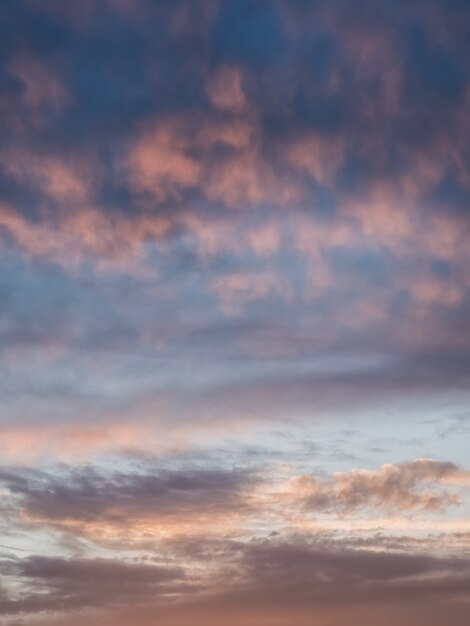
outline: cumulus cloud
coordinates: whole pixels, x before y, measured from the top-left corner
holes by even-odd
[[[422,510],[441,510],[451,505],[457,505],[461,503],[460,495],[448,490],[449,486],[468,486],[470,482],[470,473],[449,462],[441,462],[429,459],[421,459],[414,461],[406,462],[396,465],[385,465],[376,470],[353,470],[337,473],[328,479],[322,479],[309,475],[299,476],[291,479],[292,491],[312,510],[327,510],[338,511],[343,514],[349,514],[363,508],[380,508],[405,511]]]

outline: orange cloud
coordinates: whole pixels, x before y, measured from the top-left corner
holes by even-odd
[[[396,465],[385,465],[377,470],[352,470],[348,472],[337,472],[331,479],[323,480],[309,475],[292,478],[289,484],[294,494],[306,503],[307,507],[320,510],[325,509],[347,514],[363,508],[374,507],[407,511],[423,509],[428,510],[440,510],[450,505],[455,505],[462,502],[457,494],[445,490],[437,491],[435,486],[446,486],[453,485],[468,486],[470,482],[470,472],[465,471],[451,463],[444,463],[428,459],[420,459]]]

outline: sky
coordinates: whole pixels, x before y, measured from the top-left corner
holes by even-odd
[[[0,14],[0,626],[343,626],[469,626],[470,616],[470,2],[464,0],[2,0]]]

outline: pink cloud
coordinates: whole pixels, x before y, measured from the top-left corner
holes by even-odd
[[[247,106],[247,100],[243,88],[243,79],[241,71],[235,67],[225,67],[217,70],[214,76],[209,78],[207,89],[209,97],[214,106],[220,109],[235,112],[243,111]]]
[[[344,514],[350,514],[360,509],[369,508],[397,509],[402,511],[425,510],[441,510],[451,505],[455,505],[461,502],[459,495],[441,487],[447,487],[451,485],[464,486],[470,485],[470,472],[463,470],[452,463],[443,463],[426,458],[397,465],[385,465],[376,470],[353,470],[335,473],[330,479],[319,479],[311,475],[300,476],[292,479],[289,484],[293,494],[313,510],[327,510]]]
[[[148,125],[129,153],[126,163],[131,182],[136,189],[149,192],[159,200],[169,197],[178,198],[181,188],[194,185],[199,181],[200,164],[189,153],[191,146],[191,142],[181,124],[176,121],[159,122],[156,126]]]

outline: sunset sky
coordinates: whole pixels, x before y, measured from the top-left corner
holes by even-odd
[[[469,626],[470,616],[470,8],[469,0],[0,0],[0,626]]]

